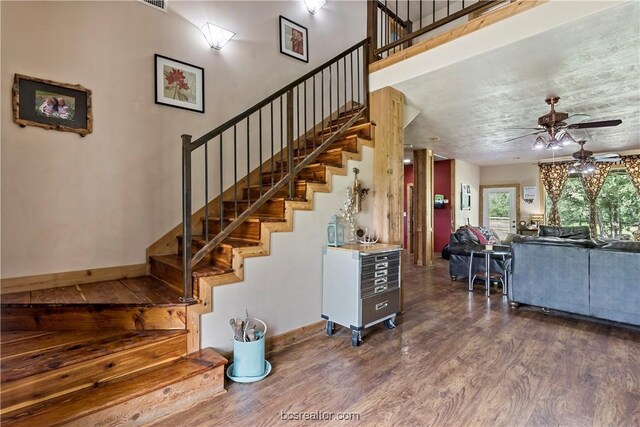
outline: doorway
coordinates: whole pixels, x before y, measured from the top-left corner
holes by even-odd
[[[482,221],[483,226],[493,229],[501,239],[505,239],[508,233],[516,233],[516,225],[519,219],[519,212],[520,208],[519,203],[519,184],[512,185],[490,186],[480,186],[482,195],[481,199]]]

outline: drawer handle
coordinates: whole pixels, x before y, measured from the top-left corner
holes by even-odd
[[[383,277],[379,278],[374,281],[374,285],[377,285],[375,286],[382,284],[387,283],[388,279],[387,277]]]
[[[388,307],[388,301],[386,301],[376,304],[375,309],[377,311],[378,311],[387,307]]]
[[[377,277],[387,276],[387,270],[380,270],[375,272],[374,277],[379,278]]]
[[[375,294],[386,291],[388,289],[388,285],[387,284],[383,284],[385,285],[378,286],[374,288],[374,294]]]
[[[375,269],[377,270],[381,269],[388,268],[388,262],[382,262],[380,263],[376,263],[375,265]]]
[[[388,261],[388,256],[376,256],[375,259],[376,262],[384,261]]]

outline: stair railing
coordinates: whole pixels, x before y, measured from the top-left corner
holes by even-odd
[[[508,4],[511,0],[368,0],[368,7],[367,28],[369,38],[371,39],[370,62],[387,57],[411,46],[416,39],[425,36],[430,32],[445,25],[467,16],[473,17],[499,6]]]
[[[295,177],[358,120],[369,115],[369,40],[365,39],[233,118],[192,142],[192,135],[182,135],[183,221],[183,274],[184,290],[183,301],[194,301],[193,286],[193,268],[226,239],[249,217],[256,214],[261,206],[288,184],[288,199],[296,199]],[[192,217],[192,202],[196,190],[203,193],[204,205],[203,232],[206,244],[193,254]],[[218,220],[211,226],[209,222],[211,209],[218,210]],[[195,175],[201,175],[201,185],[194,190],[191,179]],[[195,161],[202,162],[202,169],[194,171]],[[243,183],[247,188],[241,196],[237,191]],[[210,186],[217,187],[218,192],[211,198]],[[219,205],[215,207],[209,205],[219,195]],[[210,163],[216,168],[217,174],[209,174]],[[332,120],[338,119],[337,124],[332,126]],[[218,145],[210,150],[209,144]],[[230,198],[225,207],[225,197]]]

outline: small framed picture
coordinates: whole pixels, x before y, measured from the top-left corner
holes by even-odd
[[[279,23],[280,31],[280,52],[284,54],[308,63],[308,32],[306,28],[280,15]]]
[[[155,103],[204,113],[204,69],[197,66],[156,54],[155,57]]]
[[[77,133],[84,136],[92,132],[92,117],[91,90],[80,85],[63,83],[28,76],[15,73],[13,89],[13,102],[14,122],[22,127],[29,126],[35,126],[43,128]]]

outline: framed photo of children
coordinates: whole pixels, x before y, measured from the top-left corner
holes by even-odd
[[[74,132],[84,136],[92,132],[93,120],[92,113],[91,90],[80,85],[61,83],[27,76],[15,73],[13,89],[13,100],[14,122],[22,127],[29,126],[34,126],[62,131]]]
[[[204,113],[204,69],[200,67],[156,54],[155,57],[155,103]]]
[[[279,17],[280,29],[280,52],[284,54],[305,62],[309,62],[308,55],[308,32],[306,28],[282,16]]]

